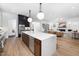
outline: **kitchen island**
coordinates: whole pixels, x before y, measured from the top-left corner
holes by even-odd
[[[22,34],[22,40],[33,54],[36,56],[50,56],[54,54],[56,50],[56,40],[57,38],[55,34],[51,34],[39,32],[35,33],[37,32],[27,31],[23,31]]]

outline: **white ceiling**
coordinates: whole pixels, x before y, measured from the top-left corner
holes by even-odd
[[[45,14],[46,17],[44,18],[47,19],[47,20],[52,18],[52,19],[60,17],[70,18],[75,17],[79,17],[79,4],[77,3],[45,3],[43,4],[42,5],[42,9]],[[28,12],[30,8],[32,12],[32,17],[36,17],[36,15],[39,11],[39,3],[0,3],[0,8],[3,10],[14,13],[19,14],[28,15]]]

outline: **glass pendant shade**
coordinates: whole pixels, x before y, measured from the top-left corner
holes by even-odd
[[[31,10],[29,10],[29,16],[28,20],[27,18],[28,22],[32,22],[31,14]]]
[[[43,12],[39,12],[37,15],[37,17],[39,20],[43,20],[44,18],[44,13]]]
[[[44,14],[42,11],[42,3],[40,3],[40,7],[39,12],[37,15],[37,17],[39,20],[43,20],[45,15]]]
[[[29,17],[28,20],[28,22],[32,22],[32,18]]]

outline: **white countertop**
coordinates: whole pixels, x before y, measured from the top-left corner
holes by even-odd
[[[40,32],[34,33],[36,32],[30,31],[24,31],[21,33],[24,33],[31,36],[40,40],[48,39],[48,38],[52,37],[56,37],[56,35],[55,34],[51,34]]]

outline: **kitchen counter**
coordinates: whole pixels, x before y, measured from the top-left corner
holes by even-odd
[[[30,31],[23,31],[22,33],[28,34],[29,35],[40,40],[45,40],[51,37],[56,37],[56,35],[55,34],[51,34],[40,32],[34,33],[36,32]]]
[[[33,54],[36,56],[51,56],[55,53],[56,49],[56,40],[57,38],[55,34],[51,34],[39,32],[35,33],[37,32],[27,31],[23,31],[21,37],[22,35],[22,40]]]

